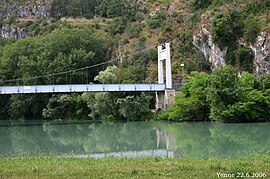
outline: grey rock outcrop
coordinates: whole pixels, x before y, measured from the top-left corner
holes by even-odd
[[[257,38],[255,44],[250,46],[250,47],[253,51],[255,55],[254,62],[255,71],[257,75],[266,74],[270,74],[270,39],[269,34],[268,34],[265,32],[261,32],[261,33]]]
[[[213,39],[211,34],[206,28],[202,27],[198,34],[195,34],[193,37],[193,45],[204,54],[205,58],[208,59],[212,66],[212,68],[215,68],[225,64],[225,61],[226,49],[222,50],[213,42]]]
[[[18,39],[19,39],[27,37],[26,29],[25,27],[21,27],[14,25],[10,25],[6,24],[8,25],[3,25],[0,29],[1,33],[1,37],[7,38]]]
[[[204,54],[205,58],[208,59],[214,69],[215,68],[226,64],[225,61],[225,56],[227,51],[226,49],[222,50],[213,42],[213,39],[211,33],[204,27],[203,26],[199,32],[200,33],[194,34],[193,39],[193,45]],[[254,65],[254,71],[257,75],[266,74],[270,74],[270,36],[266,32],[262,32],[256,39],[256,41],[254,45],[250,45],[250,47],[253,51],[255,56],[253,61]],[[245,42],[242,44],[246,44]]]
[[[27,26],[23,25],[26,21],[34,19],[43,18],[48,18],[50,9],[51,3],[52,0],[48,0],[40,1],[42,0],[34,1],[23,1],[25,2],[19,1],[8,0],[6,1],[0,0],[0,8],[1,6],[0,14],[0,18],[5,20],[4,21],[11,21],[8,19],[13,18],[12,22],[4,23],[0,29],[0,33],[1,37],[8,38],[18,39],[27,37]],[[15,21],[20,21],[20,23],[16,23]],[[21,24],[19,25],[16,24]]]
[[[26,1],[25,3],[21,3],[17,1],[10,1],[7,6],[5,16],[4,16],[5,18],[10,17],[16,17],[16,19],[25,18],[32,18],[30,17],[37,18],[45,18],[49,16],[49,13],[51,1],[47,0],[43,1]]]

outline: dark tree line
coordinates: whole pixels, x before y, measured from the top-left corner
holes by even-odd
[[[98,16],[107,17],[116,17],[120,16],[129,18],[133,17],[136,11],[137,4],[137,0],[120,0],[122,1],[116,0],[67,0],[69,1],[61,0],[53,0],[50,11],[52,17],[54,17],[58,18],[63,16],[84,17],[92,17],[98,15]]]

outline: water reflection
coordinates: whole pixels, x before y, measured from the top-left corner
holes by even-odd
[[[100,123],[84,124],[76,124],[54,125],[47,123],[42,125],[30,126],[18,126],[0,127],[0,156],[14,156],[53,155],[61,155],[78,157],[83,158],[87,157],[96,158],[112,156],[117,157],[143,157],[148,156],[173,157],[196,158],[215,158],[246,157],[253,156],[257,154],[266,154],[270,152],[270,129],[269,131],[270,123],[238,124],[195,123],[173,123],[151,122],[134,122],[130,123],[124,123],[104,124]]]

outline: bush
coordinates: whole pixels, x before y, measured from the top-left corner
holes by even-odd
[[[181,89],[181,93],[177,95],[175,104],[170,108],[159,116],[159,119],[186,120],[191,121],[200,120],[206,120],[210,119],[223,122],[253,122],[270,121],[270,82],[269,77],[264,77],[258,80],[251,73],[246,73],[240,77],[236,74],[235,70],[230,66],[215,69],[211,75],[208,75],[204,73],[193,72],[185,85]]]
[[[249,43],[254,44],[256,40],[256,38],[258,35],[261,29],[261,26],[259,20],[255,17],[253,16],[255,15],[250,15],[245,19],[244,24],[245,24],[244,33],[244,39]]]
[[[196,11],[196,10],[203,9],[207,8],[212,2],[212,0],[193,0],[191,3],[191,8]]]
[[[228,14],[230,15],[217,14],[212,24],[213,30],[213,38],[215,43],[216,43],[222,48],[230,46],[232,46],[237,43],[237,41],[242,35],[243,24],[241,19],[241,15],[236,11],[232,11]]]
[[[176,96],[176,101],[174,105],[169,109],[163,113],[157,118],[161,119],[178,120],[189,121],[195,121],[208,120],[210,111],[209,109],[209,105],[206,99],[207,99],[206,92],[207,83],[209,75],[205,73],[192,72],[190,77],[189,77],[188,81],[181,90],[181,93]]]
[[[254,52],[249,48],[244,46],[240,46],[237,50],[235,54],[236,56],[236,60],[239,66],[239,69],[242,71],[247,71],[252,72],[253,68],[253,66]]]
[[[140,31],[141,33],[143,27],[141,26],[144,26],[140,23],[135,22],[131,24],[128,29],[128,33],[130,38],[138,38],[140,34]]]
[[[121,34],[123,33],[126,27],[126,23],[125,19],[121,17],[117,17],[116,19],[115,17],[109,25],[109,31],[112,35]]]
[[[151,29],[155,29],[161,26],[161,23],[157,16],[153,16],[149,18],[147,22],[147,24]]]

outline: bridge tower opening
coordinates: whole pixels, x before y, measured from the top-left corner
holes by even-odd
[[[172,83],[171,58],[170,47],[170,43],[165,43],[165,46],[159,45],[158,48],[158,83],[160,84],[164,84],[164,63],[165,61],[166,77],[166,88],[164,92],[156,92],[156,109],[157,111],[162,110],[162,111],[173,105],[175,96],[175,89],[172,88]]]

